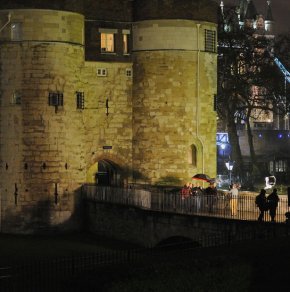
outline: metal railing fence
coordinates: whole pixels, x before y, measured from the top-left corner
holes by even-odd
[[[194,215],[208,216],[232,219],[254,221],[258,219],[260,211],[255,202],[255,195],[240,194],[236,200],[236,214],[232,214],[233,210],[232,206],[233,204],[232,199],[228,194],[220,192],[217,196],[210,196],[203,194],[194,195],[186,197],[183,197],[178,193],[155,192],[146,190],[109,187],[101,187],[94,185],[84,185],[82,192],[85,199],[100,202],[107,202],[111,203],[138,207],[144,209],[166,212],[171,212],[183,214]],[[287,196],[279,196],[280,201],[279,202],[276,211],[275,222],[285,222],[286,218],[285,213],[289,211],[288,201]],[[267,222],[271,220],[268,209],[264,214],[263,220]]]
[[[269,228],[262,230],[258,233],[254,230],[236,234],[226,233],[209,236],[198,237],[195,241],[185,241],[181,243],[172,243],[158,247],[146,248],[140,248],[125,250],[110,250],[89,254],[77,255],[48,259],[29,260],[28,262],[22,262],[21,264],[0,266],[0,291],[11,292],[22,292],[71,291],[80,291],[78,286],[73,285],[76,284],[84,285],[87,277],[93,280],[91,288],[98,288],[98,282],[100,279],[100,273],[104,272],[110,273],[111,268],[123,270],[131,267],[148,267],[155,263],[164,263],[179,260],[194,258],[195,252],[199,252],[200,248],[220,246],[229,246],[240,241],[259,240],[271,239],[276,237],[275,228]],[[282,236],[289,236],[288,231]]]

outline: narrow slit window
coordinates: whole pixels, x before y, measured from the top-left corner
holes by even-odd
[[[128,54],[128,34],[123,34],[123,54]]]
[[[189,148],[188,153],[188,163],[195,167],[197,166],[197,150],[196,146],[192,144]]]
[[[76,94],[76,108],[79,109],[83,110],[85,107],[84,92],[81,92],[77,91]]]
[[[20,41],[22,38],[22,30],[21,23],[17,22],[18,23],[14,22],[16,23],[11,23],[11,40],[14,41]]]

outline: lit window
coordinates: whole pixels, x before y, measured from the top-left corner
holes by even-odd
[[[210,52],[216,52],[216,32],[212,30],[209,30],[205,29],[205,51]]]
[[[114,34],[112,33],[101,33],[101,51],[102,53],[106,53],[106,52],[110,53],[114,52]]]
[[[283,160],[279,160],[275,162],[275,171],[278,172],[286,172],[287,168],[287,161]]]
[[[21,23],[11,23],[11,40],[16,41],[18,41],[22,39]]]
[[[188,163],[194,166],[195,168],[197,165],[197,149],[195,145],[191,145],[189,148],[188,153]]]
[[[128,34],[123,34],[123,54],[128,54]]]

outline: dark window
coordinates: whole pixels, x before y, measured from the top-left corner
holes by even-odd
[[[197,149],[195,145],[193,144],[189,147],[188,152],[188,163],[195,167],[197,166]]]
[[[49,105],[52,106],[63,106],[63,93],[57,92],[50,92],[49,95]]]
[[[209,30],[205,29],[205,51],[210,52],[216,52],[216,32],[212,30]]]
[[[85,104],[84,97],[84,92],[76,92],[76,105],[77,109],[84,109],[84,102]]]

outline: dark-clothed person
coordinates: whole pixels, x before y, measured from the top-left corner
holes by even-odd
[[[260,211],[259,218],[258,216],[258,221],[263,221],[264,219],[264,212],[267,211],[268,207],[267,209],[266,191],[265,189],[261,189],[261,190],[258,196],[256,197],[255,202]]]
[[[208,186],[205,190],[205,194],[207,198],[208,206],[208,210],[211,214],[213,211],[213,209],[217,199],[217,189],[215,183],[210,183],[209,188]]]
[[[277,189],[275,188],[271,194],[267,197],[267,201],[270,215],[272,223],[273,222],[275,222],[276,212],[277,206],[278,208],[279,197],[277,193]]]
[[[203,192],[202,191],[200,187],[198,186],[192,188],[192,193],[194,197],[193,196],[194,200],[194,210],[195,212],[199,212],[201,208],[201,201]]]

